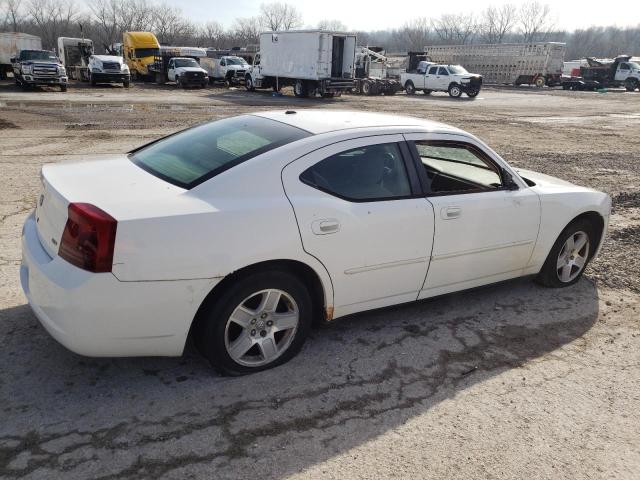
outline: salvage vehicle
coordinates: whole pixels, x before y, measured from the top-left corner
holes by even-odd
[[[383,94],[387,96],[393,95],[402,90],[402,86],[397,78],[390,78],[388,70],[388,59],[383,53],[383,49],[376,47],[367,47],[361,46],[356,48],[355,72],[355,85],[353,89],[353,93],[370,96]]]
[[[91,162],[48,164],[41,168],[42,189],[33,212],[23,225],[21,285],[34,313],[52,336],[72,351],[89,356],[181,355],[189,335],[215,368],[230,376],[249,373],[285,363],[301,349],[313,321],[329,321],[352,313],[423,299],[531,274],[548,287],[564,287],[576,283],[599,250],[609,222],[611,200],[608,195],[542,174],[514,169],[478,138],[457,128],[418,118],[326,110],[274,111],[243,115],[202,124],[109,159]]]
[[[563,66],[566,44],[558,42],[529,42],[521,43],[478,44],[424,46],[424,51],[433,61],[442,64],[458,64],[483,76],[485,83],[492,84],[509,84],[517,86],[524,84],[534,85],[538,87],[559,85]]]
[[[168,63],[168,67],[167,76],[169,81],[174,81],[178,87],[187,88],[191,86],[196,86],[204,89],[209,83],[209,78],[206,70],[201,67],[195,59],[191,58],[186,58],[178,57],[176,58],[171,58]]]
[[[21,86],[25,90],[38,85],[59,86],[62,92],[67,92],[68,78],[64,67],[54,52],[45,50],[21,50],[18,56],[11,59],[13,69],[13,73],[16,84]]]
[[[482,84],[482,75],[470,74],[464,67],[457,65],[441,65],[430,63],[426,61],[420,61],[418,68],[415,72],[406,72],[401,74],[401,82],[407,94],[412,96],[417,91],[423,91],[427,96],[435,91],[439,91],[448,92],[451,97],[458,98],[464,93],[469,97],[473,98],[479,94]]]
[[[225,82],[228,86],[237,85],[244,85],[246,74],[251,68],[249,64],[244,58],[226,53],[221,54],[217,51],[207,50],[207,57],[201,59],[201,66],[207,71],[210,81]]]
[[[16,57],[21,50],[42,50],[41,38],[30,34],[15,32],[0,32],[0,80],[6,80],[8,72],[13,72],[12,62],[12,58]]]
[[[129,68],[131,75],[134,80],[141,79],[151,81],[155,80],[155,74],[148,68],[154,64],[157,55],[160,55],[160,45],[155,35],[151,32],[123,32],[123,39],[122,48],[125,60]]]
[[[295,97],[306,98],[318,94],[325,98],[340,96],[343,92],[352,90],[355,86],[354,77],[354,68],[356,41],[356,35],[350,33],[320,30],[305,30],[295,31],[291,30],[280,32],[267,32],[261,34],[259,52],[255,55],[253,65],[245,78],[246,90],[251,91],[261,88],[272,88],[275,92],[286,86],[293,86]]]
[[[563,89],[568,90],[594,90],[602,88],[617,87],[625,87],[626,91],[633,92],[640,87],[640,64],[633,61],[632,57],[628,55],[621,55],[612,60],[607,60],[588,58],[586,60],[587,65],[581,65],[578,72],[570,77],[563,77],[562,82]]]
[[[59,37],[57,40],[58,52],[59,57],[67,72],[69,79],[83,81],[89,81],[89,60],[94,51],[93,40],[82,38]]]
[[[130,72],[129,68],[124,61],[123,57],[110,55],[92,55],[89,59],[88,65],[89,69],[89,80],[92,86],[103,83],[121,83],[126,88],[130,88]]]

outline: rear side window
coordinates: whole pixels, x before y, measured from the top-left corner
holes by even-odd
[[[400,150],[396,143],[364,146],[334,155],[319,162],[302,173],[300,177],[301,181],[315,188],[344,199],[354,201],[370,201],[402,198],[411,196],[411,190],[404,163]]]
[[[130,158],[134,163],[150,173],[172,184],[189,189],[236,165],[265,152],[308,136],[311,133],[280,122],[256,116],[245,115],[216,121],[192,128],[160,140],[131,153]]]

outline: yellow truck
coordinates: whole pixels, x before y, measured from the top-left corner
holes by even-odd
[[[160,45],[154,34],[150,32],[124,32],[123,37],[123,55],[126,62],[134,79],[139,77],[153,79],[155,74],[153,71],[153,67],[156,57],[160,55]]]

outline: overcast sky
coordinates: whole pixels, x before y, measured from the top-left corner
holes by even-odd
[[[323,0],[319,2],[305,1],[288,1],[302,12],[305,24],[312,25],[323,19],[336,19],[341,21],[353,30],[373,30],[399,27],[412,18],[422,16],[433,17],[445,13],[477,12],[491,5],[499,5],[505,3],[514,3],[519,4],[524,2],[501,0],[493,0],[484,2],[475,0],[456,0],[456,2],[415,0],[389,1],[372,0],[368,1],[340,0]],[[640,0],[618,0],[610,2],[584,0],[556,2],[550,1],[558,28],[571,30],[596,25],[610,25],[627,26],[640,24]],[[186,15],[199,22],[216,20],[228,28],[236,17],[246,17],[256,15],[260,5],[264,0],[183,0],[168,2],[172,5],[181,7]]]

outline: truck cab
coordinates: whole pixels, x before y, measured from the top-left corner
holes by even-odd
[[[620,61],[616,70],[614,79],[616,83],[623,84],[627,91],[634,91],[640,87],[640,64],[629,60]]]
[[[13,57],[11,60],[14,77],[17,85],[19,85],[25,90],[37,85],[52,85],[59,86],[62,92],[67,92],[68,78],[64,67],[54,52],[45,50],[21,50],[17,57]]]
[[[209,82],[209,77],[207,71],[201,67],[195,59],[187,57],[174,57],[169,60],[167,67],[167,80],[176,82],[176,85],[185,88],[192,86],[197,86],[204,89]]]
[[[132,77],[136,78],[139,77],[152,79],[153,75],[149,67],[154,64],[156,57],[160,55],[160,45],[154,34],[150,32],[125,32],[123,35],[123,42],[122,46],[125,60],[129,68]]]
[[[103,83],[121,83],[125,88],[129,88],[130,84],[130,72],[128,67],[121,56],[109,55],[92,55],[89,59],[89,79],[92,86]]]
[[[464,93],[471,98],[477,96],[480,91],[482,84],[482,76],[470,73],[460,65],[442,65],[424,60],[419,62],[414,72],[406,72],[401,74],[401,82],[407,94],[412,96],[417,91],[422,91],[427,95],[435,91],[448,92],[451,97],[458,98]]]

